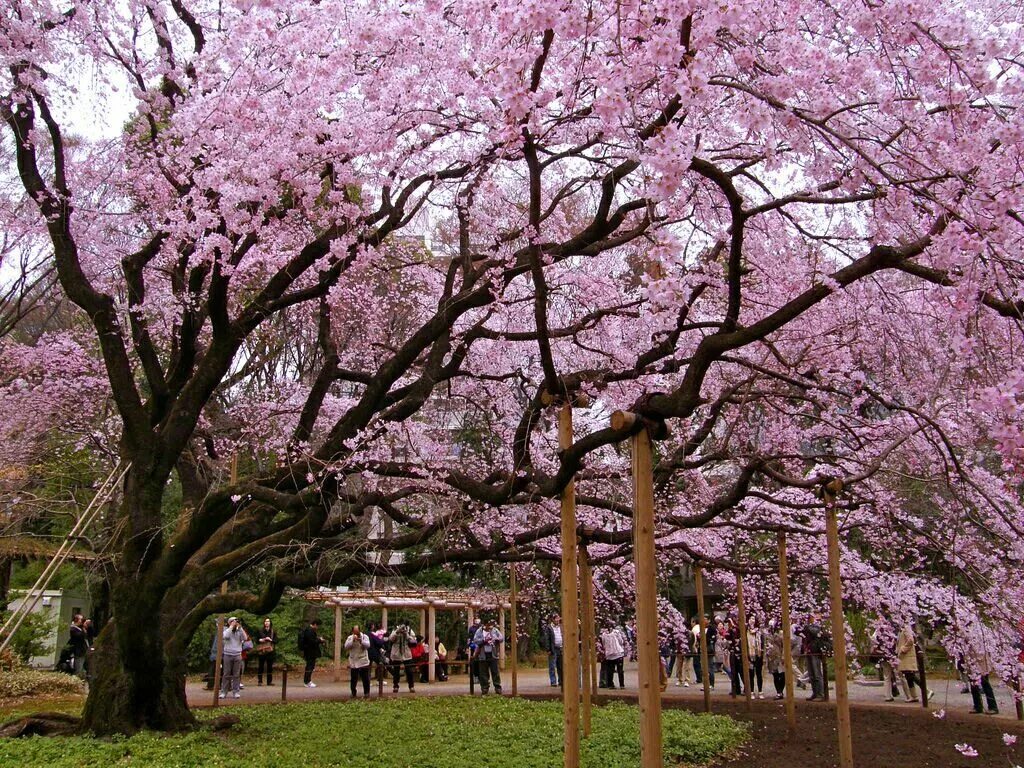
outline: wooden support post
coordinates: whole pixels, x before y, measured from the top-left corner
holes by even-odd
[[[470,694],[473,695],[475,688],[475,680],[472,656],[467,645],[467,662],[466,666],[469,682]],[[467,606],[467,624],[468,628],[467,635],[473,630],[475,616],[475,612],[473,606]]]
[[[388,611],[387,607],[382,607],[381,612],[381,625],[383,633],[387,633],[388,627]]]
[[[792,655],[792,632],[790,610],[787,551],[786,536],[785,532],[779,532],[778,537],[778,545],[781,615],[783,642],[783,660],[785,672],[785,706],[788,732],[793,736],[796,727],[794,665]]]
[[[598,687],[598,668],[596,648],[597,638],[597,628],[594,601],[593,578],[593,570],[590,563],[589,554],[584,548],[586,571],[586,575],[583,583],[585,588],[580,592],[584,607],[585,619],[588,623],[590,643],[589,660],[590,688],[592,698]]]
[[[282,674],[281,699],[284,703],[287,699],[287,692],[288,674],[289,668],[288,664],[284,664],[281,670]]]
[[[511,695],[515,698],[518,694],[518,634],[517,611],[517,602],[518,598],[516,573],[514,566],[510,566],[510,616],[511,634],[510,645],[512,658],[511,677]]]
[[[564,768],[578,768],[580,764],[579,701],[580,668],[579,661],[579,607],[577,563],[577,530],[574,480],[570,480],[563,491],[561,499],[561,539],[562,547],[561,570],[561,611],[563,627],[563,690]],[[567,450],[573,444],[572,403],[564,402],[560,409],[558,430],[559,450]]]
[[[504,607],[499,604],[498,609],[498,628],[502,637],[506,637],[506,632],[505,611]],[[499,666],[500,670],[504,671],[506,667],[506,659],[505,642],[500,643],[498,648],[499,658]]]
[[[591,733],[593,696],[594,692],[592,675],[593,667],[593,660],[596,655],[596,645],[594,635],[593,617],[591,611],[592,587],[592,577],[587,548],[584,544],[579,551],[579,567],[582,629],[581,633],[582,655],[582,715],[583,737],[588,738]]]
[[[631,437],[632,469],[634,488],[634,515],[633,524],[634,558],[636,577],[636,609],[637,619],[641,761],[641,768],[661,768],[663,764],[662,747],[660,687],[660,663],[658,643],[657,595],[653,480],[653,464],[650,435],[646,427]],[[611,418],[613,427],[626,416],[627,423],[635,421],[635,415],[618,412]]]
[[[340,605],[335,605],[334,638],[334,659],[333,678],[334,682],[341,682],[341,660],[343,625],[343,610]]]
[[[433,683],[436,679],[436,665],[437,661],[436,640],[436,611],[434,605],[430,605],[427,610],[427,631],[428,653],[428,682]]]
[[[216,652],[214,678],[214,693],[213,706],[217,707],[219,703],[220,691],[222,676],[223,655],[224,637],[223,639],[224,623],[223,613],[217,618],[216,631]],[[226,594],[228,589],[228,585],[226,581],[222,582],[220,591],[222,595]],[[236,458],[233,463],[233,472],[236,466]]]
[[[747,631],[747,621],[743,591],[742,573],[736,572],[737,601],[740,642],[740,655],[742,670],[742,677],[744,684],[744,690],[747,710],[751,709],[752,694],[751,687],[750,666],[749,649]]]
[[[711,709],[709,655],[708,651],[707,634],[708,622],[705,615],[704,591],[702,566],[694,564],[695,587],[699,624],[700,628],[699,647],[701,663],[704,704],[704,711],[710,713]]]
[[[1024,720],[1024,700],[1021,696],[1021,678],[1018,672],[1018,675],[1011,679],[1010,686],[1011,690],[1014,691],[1014,701],[1017,720]],[[1021,668],[1018,664],[1018,670]]]
[[[828,550],[830,607],[836,678],[835,686],[840,760],[840,768],[853,768],[853,758],[851,728],[848,694],[845,624],[843,611],[838,532],[838,527],[835,510],[833,503],[826,503],[826,530]]]
[[[925,661],[923,649],[915,652],[918,673],[920,682],[921,702],[923,708],[928,709],[928,704],[929,698],[926,674]],[[923,645],[923,637],[922,639],[922,647]]]
[[[419,616],[420,620],[419,629],[419,637],[422,639],[426,635],[427,631],[427,609],[420,609]]]

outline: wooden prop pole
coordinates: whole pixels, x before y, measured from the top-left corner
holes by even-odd
[[[223,652],[223,637],[224,623],[223,614],[217,618],[216,633],[216,653],[214,675],[214,691],[213,706],[218,707],[222,674]],[[235,452],[231,458],[229,483],[233,485],[237,483],[238,475],[238,456]],[[221,585],[221,595],[227,594],[228,584],[225,580]]]
[[[920,691],[922,707],[928,710],[929,690],[927,686],[925,659],[923,652],[923,637],[922,639],[922,649],[915,652],[918,673],[920,684]]]
[[[343,621],[343,612],[341,606],[335,606],[334,627],[334,653],[333,676],[334,682],[341,682],[341,659],[342,643]]]
[[[387,633],[388,627],[388,611],[387,607],[382,607],[381,612],[381,626],[383,632]]]
[[[564,768],[578,768],[580,763],[579,710],[579,615],[576,508],[574,480],[570,480],[562,494],[561,503],[561,537],[562,547],[561,570],[561,609],[563,629],[563,676]],[[567,450],[573,443],[572,404],[565,401],[560,410],[558,432],[560,450]]]
[[[747,628],[747,621],[743,591],[742,573],[736,572],[737,603],[739,627],[742,675],[747,710],[751,709],[752,694],[751,687],[750,664]]]
[[[791,736],[796,729],[794,670],[792,654],[792,630],[790,612],[790,603],[788,575],[787,545],[785,532],[779,532],[778,537],[778,548],[781,614],[783,641],[783,661],[785,672],[785,706],[788,730]]]
[[[510,566],[510,622],[511,628],[510,633],[511,667],[511,695],[515,698],[518,694],[518,646],[517,599],[518,599],[516,574],[514,566]]]
[[[436,639],[436,610],[434,605],[430,605],[427,610],[427,630],[428,656],[428,682],[433,683],[436,679],[436,664],[437,660]]]
[[[702,567],[695,564],[694,569],[696,598],[700,630],[699,643],[699,649],[701,662],[702,682],[704,701],[704,711],[710,713],[711,709],[709,656],[708,652],[707,635],[708,622],[705,615],[704,589]]]
[[[653,480],[653,464],[650,435],[645,427],[632,437],[632,465],[634,488],[634,557],[636,576],[636,605],[639,667],[639,689],[641,760],[641,768],[662,768],[662,745],[660,686],[660,664],[658,644],[658,632]]]
[[[838,528],[834,504],[826,503],[826,530],[828,551],[830,607],[836,678],[835,687],[840,759],[840,768],[853,768],[853,758],[850,713],[848,696],[846,648],[839,555]]]
[[[592,675],[593,660],[596,655],[593,618],[591,609],[592,591],[592,578],[587,547],[583,545],[579,550],[580,593],[582,608],[582,629],[581,633],[582,655],[582,715],[583,737],[588,738],[591,733],[593,696],[594,692]]]
[[[498,628],[503,638],[506,637],[505,609],[499,604],[498,611]],[[502,672],[506,667],[506,657],[505,642],[501,642],[498,649],[499,655],[499,667]]]

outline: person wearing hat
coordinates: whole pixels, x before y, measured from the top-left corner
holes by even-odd
[[[488,618],[477,632],[474,639],[478,664],[478,670],[481,689],[481,693],[487,695],[492,680],[495,691],[498,695],[502,693],[499,665],[499,646],[504,640],[503,633],[495,626],[492,618]]]
[[[236,616],[231,618],[223,631],[222,669],[222,681],[220,697],[225,698],[232,694],[235,699],[240,698],[240,684],[242,668],[242,657],[243,645],[250,639]]]

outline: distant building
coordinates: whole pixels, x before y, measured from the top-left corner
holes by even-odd
[[[72,617],[78,612],[89,617],[92,607],[91,598],[84,592],[57,589],[44,591],[32,612],[36,615],[42,615],[46,618],[45,625],[48,632],[43,640],[46,650],[43,655],[33,657],[28,661],[31,666],[41,668],[53,668],[58,660],[60,651],[69,640]],[[28,590],[10,590],[12,599],[7,608],[13,610],[19,607],[25,599]]]

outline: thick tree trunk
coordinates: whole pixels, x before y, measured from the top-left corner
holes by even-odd
[[[145,600],[145,586],[136,584],[133,594],[138,598],[127,605],[115,605],[115,616],[102,631],[91,661],[92,677],[83,717],[83,729],[101,735],[120,733],[130,734],[142,729],[165,731],[189,730],[194,724],[194,719],[188,708],[185,693],[185,662],[183,657],[168,660],[164,651],[164,635],[157,618],[159,612],[150,609],[150,601]]]

